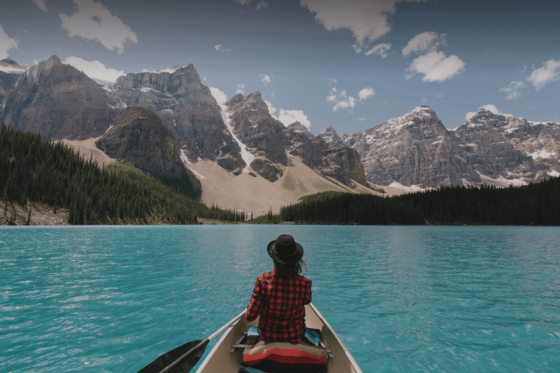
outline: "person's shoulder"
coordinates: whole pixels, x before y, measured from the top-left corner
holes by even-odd
[[[312,282],[311,280],[300,274],[297,274],[296,277],[298,280],[307,284],[310,286],[311,286]]]
[[[257,280],[264,281],[262,280],[267,280],[271,279],[274,275],[274,271],[271,271],[263,273],[257,277]]]

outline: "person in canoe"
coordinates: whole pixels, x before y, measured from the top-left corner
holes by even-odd
[[[303,266],[307,271],[307,267],[302,258],[304,253],[303,247],[295,241],[291,235],[280,235],[275,241],[271,241],[267,246],[267,252],[273,261],[273,270],[262,274],[257,277],[249,304],[247,309],[246,320],[250,322],[254,320],[260,315],[258,328],[261,338],[266,341],[285,342],[296,344],[300,342],[306,331],[305,320],[305,305],[310,304],[312,299],[312,281],[301,275]]]

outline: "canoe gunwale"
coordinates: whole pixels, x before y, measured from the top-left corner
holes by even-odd
[[[350,362],[357,373],[363,373],[354,359],[342,341],[338,335],[324,317],[311,302],[309,305],[323,323],[330,331],[337,342],[344,351],[346,356]]]
[[[201,364],[196,373],[210,373],[218,372],[237,373],[242,359],[242,351],[238,350],[230,354],[231,345],[235,343],[247,328],[251,325],[257,325],[258,319],[248,323],[243,317],[230,326],[224,333]],[[363,373],[354,359],[340,338],[323,316],[311,302],[306,308],[306,323],[308,327],[320,329],[323,334],[322,341],[328,349],[332,349],[334,356],[329,362],[328,373]],[[238,368],[233,368],[234,364]],[[334,353],[335,349],[338,353]],[[337,354],[339,357],[337,361]]]

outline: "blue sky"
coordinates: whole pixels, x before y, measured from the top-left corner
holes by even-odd
[[[21,64],[32,65],[55,54],[92,76],[111,79],[122,73],[156,70],[165,66],[193,64],[207,86],[221,89],[229,99],[239,90],[245,94],[260,91],[282,121],[300,119],[315,135],[330,124],[340,133],[355,133],[374,127],[391,118],[403,115],[422,104],[429,105],[448,128],[455,128],[464,122],[467,114],[487,105],[495,111],[534,121],[560,121],[560,1],[552,0],[426,0],[222,0],[218,1],[42,0],[0,0],[0,57],[10,56]]]

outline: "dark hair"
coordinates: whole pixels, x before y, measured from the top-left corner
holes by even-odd
[[[302,273],[303,267],[307,272],[307,266],[303,259],[298,260],[300,261],[294,263],[288,264],[283,264],[273,261],[274,270],[277,274],[290,276],[294,276]]]

